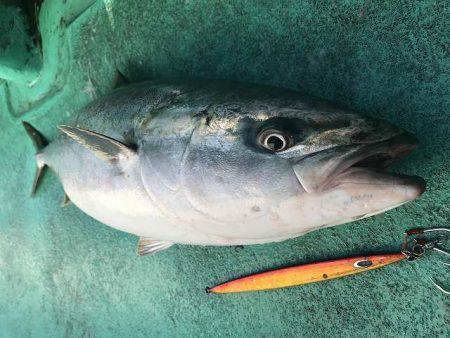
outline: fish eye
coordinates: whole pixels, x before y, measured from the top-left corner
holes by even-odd
[[[278,152],[282,151],[286,149],[292,145],[292,138],[284,132],[272,129],[268,130],[265,130],[258,135],[259,144],[265,148],[273,152]]]

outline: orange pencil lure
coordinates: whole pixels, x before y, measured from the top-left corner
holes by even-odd
[[[267,290],[286,287],[301,285],[333,279],[359,273],[364,271],[376,269],[407,258],[403,253],[397,253],[391,254],[355,257],[302,265],[270,271],[248,276],[221,284],[207,290],[207,292],[214,293],[230,293]]]
[[[405,232],[405,235],[401,252],[392,254],[384,254],[347,258],[284,268],[252,275],[227,282],[211,288],[206,288],[206,293],[232,293],[267,290],[296,286],[338,278],[380,268],[386,265],[394,263],[405,259],[414,260],[421,257],[426,250],[433,250],[448,255],[450,254],[437,247],[441,244],[448,238],[440,237],[432,241],[421,238],[410,240],[410,236],[421,235],[425,233],[434,231],[449,232],[450,230],[445,228],[437,228],[435,229],[415,229]],[[435,284],[441,291],[448,292],[441,287]]]

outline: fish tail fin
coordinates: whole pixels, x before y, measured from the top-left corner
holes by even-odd
[[[42,134],[30,124],[24,121],[21,121],[28,135],[33,142],[34,146],[36,150],[36,159],[37,167],[35,176],[31,192],[31,196],[34,196],[41,180],[45,172],[46,164],[42,160],[40,155],[42,150],[48,145],[48,142]]]

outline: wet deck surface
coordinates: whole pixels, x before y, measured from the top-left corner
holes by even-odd
[[[100,1],[74,1],[70,6],[48,1],[43,3],[39,24],[44,53],[28,47],[31,43],[19,30],[9,29],[0,41],[0,86],[0,309],[0,337],[45,336],[216,336],[352,336],[444,336],[448,334],[449,316],[449,298],[435,290],[427,276],[437,276],[444,283],[446,270],[436,255],[414,263],[406,262],[344,279],[277,291],[223,296],[205,294],[205,288],[239,276],[276,267],[359,254],[398,250],[403,229],[413,227],[448,226],[450,191],[449,187],[448,136],[450,132],[450,80],[448,70],[448,1],[425,1],[414,5],[401,2],[348,1],[343,4],[279,1],[277,5],[247,0],[234,5],[216,1],[157,2],[104,0]],[[64,192],[55,175],[48,173],[35,199],[28,198],[34,171],[33,147],[22,129],[21,120],[29,121],[51,139],[57,135],[56,125],[65,121],[78,108],[111,89],[116,68],[134,81],[163,77],[193,77],[241,80],[292,88],[348,106],[364,114],[386,119],[416,135],[421,143],[421,147],[395,169],[406,173],[420,175],[428,181],[428,191],[418,200],[379,216],[330,229],[321,230],[300,238],[276,244],[246,247],[242,249],[176,246],[153,257],[136,257],[136,237],[106,227],[85,215],[74,206],[60,207]],[[6,11],[0,10],[0,29],[20,24],[2,16]],[[12,49],[9,37],[19,39],[21,44]],[[27,57],[14,58],[18,52]]]

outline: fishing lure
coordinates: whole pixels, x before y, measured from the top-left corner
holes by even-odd
[[[450,229],[444,228],[437,228],[425,229],[417,228],[405,232],[403,241],[401,251],[397,253],[354,257],[302,265],[279,269],[256,274],[230,281],[211,288],[206,288],[206,293],[232,293],[267,290],[301,285],[338,278],[380,268],[386,265],[405,260],[412,261],[422,257],[426,251],[433,250],[450,257],[450,253],[440,247],[449,237],[443,233],[450,233]],[[438,289],[446,294],[450,294],[450,292],[445,289],[432,280],[433,283]],[[435,239],[427,239],[427,233],[441,233]],[[450,264],[444,263],[445,265],[450,266]]]

